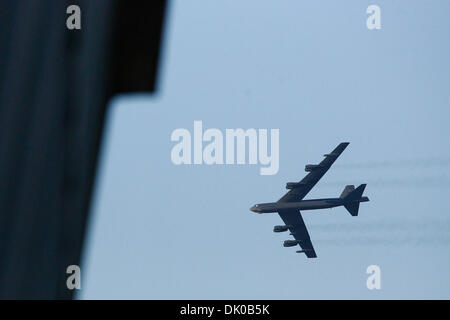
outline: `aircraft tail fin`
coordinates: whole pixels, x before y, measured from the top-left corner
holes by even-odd
[[[359,211],[359,202],[353,202],[345,205],[344,206],[347,210],[352,216],[357,216]]]
[[[360,202],[365,202],[370,200],[366,197],[362,197],[362,195],[366,186],[366,184],[362,184],[355,189],[354,190],[354,186],[346,186],[346,187],[341,195],[342,199],[346,200],[346,204],[343,205],[352,216],[356,216],[358,215],[359,207]]]

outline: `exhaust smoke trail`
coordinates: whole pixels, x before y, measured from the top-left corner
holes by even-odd
[[[358,246],[387,245],[422,246],[446,246],[450,245],[450,220],[428,219],[429,220],[390,221],[379,221],[358,223],[319,224],[310,226],[311,233],[315,233],[315,242],[322,244],[335,245]]]
[[[372,161],[364,162],[357,162],[351,163],[335,164],[335,168],[350,169],[350,170],[357,169],[370,169],[383,168],[381,169],[390,168],[400,168],[423,167],[446,167],[450,166],[450,157],[441,157],[439,158],[421,158],[415,159],[393,160]]]
[[[407,188],[440,188],[446,186],[450,186],[450,176],[441,175],[439,176],[424,177],[408,178],[391,178],[387,177],[367,178],[364,180],[368,185],[370,187],[374,187]],[[332,187],[341,186],[349,184],[349,181],[331,181],[329,182],[324,182],[322,186],[326,188],[327,187]]]

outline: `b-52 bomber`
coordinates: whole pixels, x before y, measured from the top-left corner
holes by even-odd
[[[295,240],[286,240],[283,244],[284,247],[290,247],[300,245],[301,249],[295,252],[300,253],[304,253],[309,258],[316,258],[317,256],[312,243],[300,211],[329,208],[340,206],[344,206],[352,216],[358,216],[359,203],[369,201],[368,197],[362,195],[367,184],[362,184],[356,188],[352,185],[347,185],[344,189],[339,198],[331,198],[304,200],[303,199],[328,170],[348,145],[348,142],[342,142],[331,153],[323,155],[325,158],[319,164],[313,165],[309,164],[305,166],[305,171],[309,173],[299,182],[288,182],[285,188],[290,190],[280,199],[277,202],[256,204],[249,209],[256,213],[271,213],[278,212],[285,225],[279,225],[274,227],[274,232],[284,232],[289,230]]]

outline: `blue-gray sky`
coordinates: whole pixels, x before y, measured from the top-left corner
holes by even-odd
[[[138,95],[117,97],[111,104],[82,270],[81,298],[217,299],[402,298],[450,298],[450,207],[449,96],[450,54],[448,14],[450,6],[448,1],[230,1],[191,0],[171,2],[166,29],[158,95],[154,96]],[[303,215],[319,258],[310,260],[281,244],[289,235],[272,233],[273,225],[283,223],[277,214],[256,215],[248,210],[254,203],[275,201],[285,193],[285,182],[299,180],[305,175],[304,164],[318,162],[342,140],[352,143],[307,197],[338,197],[346,184],[368,183],[365,194],[372,200],[361,205],[359,217],[353,217],[342,208],[305,212]],[[180,127],[193,131],[193,120],[202,120],[204,128],[257,128],[280,128],[280,168],[277,175],[259,176],[259,165],[174,165],[170,158],[172,131]],[[381,6],[381,30],[366,29],[366,9],[371,3]],[[381,267],[381,290],[368,290],[366,269],[371,263]]]

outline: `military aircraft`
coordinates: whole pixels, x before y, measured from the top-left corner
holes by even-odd
[[[280,199],[277,202],[256,204],[249,209],[256,213],[269,213],[278,212],[285,225],[279,225],[274,227],[274,232],[284,232],[289,230],[295,240],[288,240],[284,241],[283,246],[288,247],[300,245],[301,249],[295,252],[300,253],[304,253],[309,258],[316,258],[317,256],[312,243],[300,211],[329,208],[340,206],[344,206],[352,216],[357,216],[360,202],[365,202],[370,201],[368,197],[362,195],[367,184],[362,184],[356,188],[352,185],[347,185],[344,189],[339,198],[331,198],[304,200],[303,199],[328,170],[348,145],[348,142],[342,142],[331,153],[323,155],[325,158],[319,164],[313,165],[309,164],[305,166],[305,171],[309,172],[300,182],[288,182],[285,188],[290,190]]]

